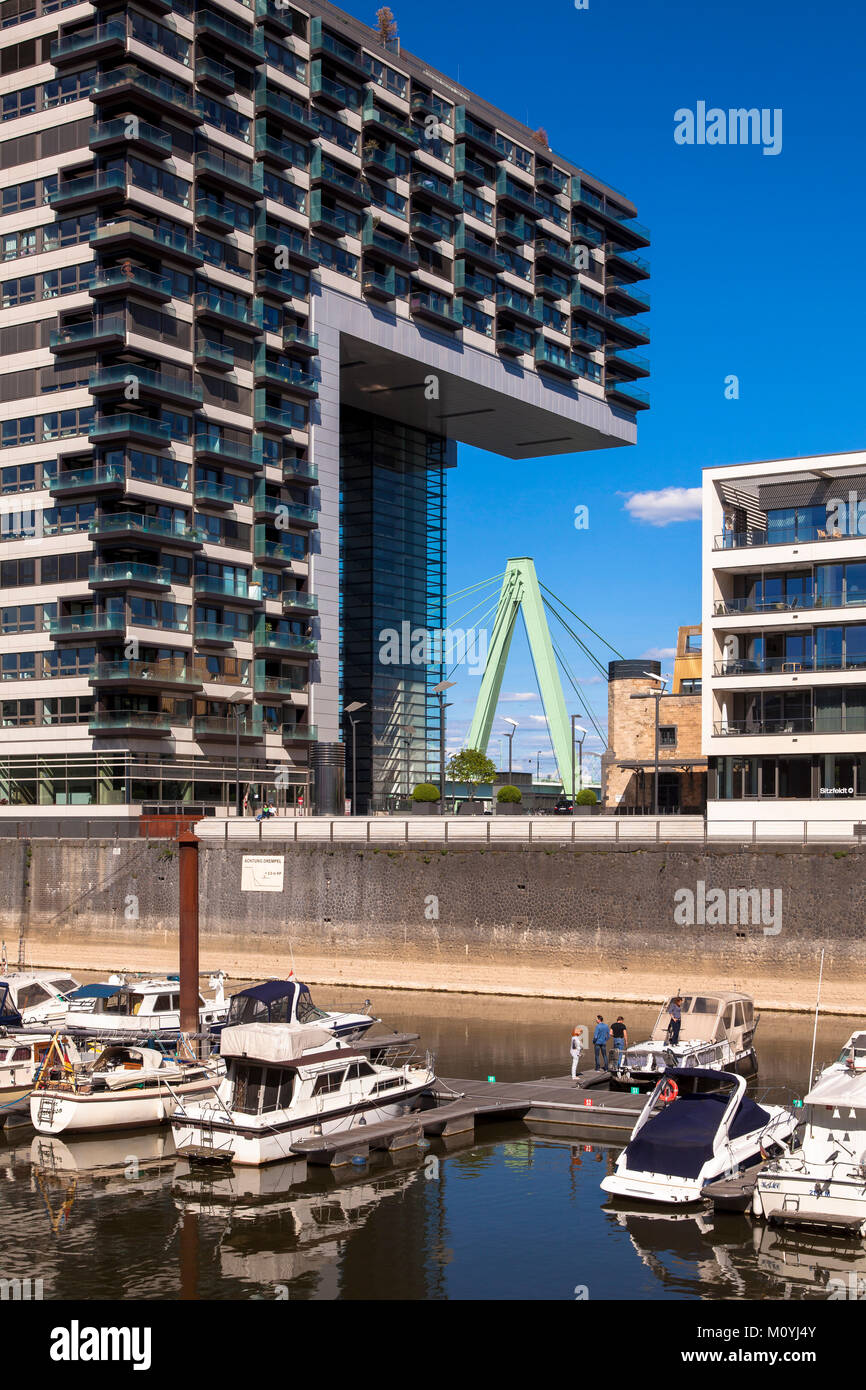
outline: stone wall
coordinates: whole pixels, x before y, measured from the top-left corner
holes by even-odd
[[[862,850],[800,849],[519,847],[382,848],[318,845],[285,847],[285,887],[282,894],[240,891],[242,847],[200,845],[202,969],[221,968],[236,977],[267,977],[291,968],[312,981],[378,986],[651,1001],[676,988],[724,986],[751,990],[763,1007],[813,1008],[819,951],[826,947],[824,1003],[842,1012],[863,1009],[866,950],[862,908],[865,860]],[[41,842],[0,841],[1,930],[11,965],[23,930],[28,962],[101,972],[114,968],[154,971],[177,969],[177,855],[170,842]],[[759,889],[751,910],[766,914],[754,921],[731,889]],[[723,921],[711,892],[725,890]],[[747,921],[730,921],[733,909]]]

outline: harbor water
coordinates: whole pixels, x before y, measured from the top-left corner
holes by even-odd
[[[533,1135],[523,1124],[481,1125],[471,1134],[331,1172],[290,1164],[198,1174],[173,1154],[170,1130],[131,1132],[65,1142],[18,1128],[0,1143],[0,1280],[29,1279],[44,1299],[214,1300],[444,1299],[647,1300],[823,1299],[853,1296],[840,1290],[866,1287],[866,1243],[801,1232],[771,1230],[740,1216],[633,1206],[607,1199],[598,1187],[625,1141],[606,1143],[573,1135],[556,1140]],[[567,1074],[572,1026],[624,1015],[632,1043],[647,1037],[658,1009],[592,1002],[381,992],[373,1000],[374,1012],[395,1029],[419,1033],[441,1076],[517,1081]],[[761,1073],[751,1093],[779,1102],[803,1096],[809,1075],[813,1020],[803,1015],[768,1014],[760,1021],[756,1041]],[[832,1059],[861,1020],[836,1016],[819,1022],[816,1067]],[[321,1006],[358,1005],[357,992],[318,989],[314,995]]]

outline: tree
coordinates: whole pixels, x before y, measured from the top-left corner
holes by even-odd
[[[376,11],[377,27],[377,35],[383,46],[388,47],[396,40],[398,31],[394,15],[387,5]]]
[[[465,783],[469,790],[470,799],[474,800],[475,788],[484,782],[492,782],[496,772],[495,765],[482,750],[466,748],[453,755],[449,762],[447,771],[452,781]]]
[[[549,148],[549,142],[546,130],[542,126],[534,132],[534,139],[546,148]]]
[[[418,783],[413,790],[413,800],[420,802],[437,802],[440,798],[439,790],[435,785],[428,783]]]

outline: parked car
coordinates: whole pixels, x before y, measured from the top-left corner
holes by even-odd
[[[574,809],[572,801],[568,798],[564,797],[560,797],[557,801],[554,808],[554,814],[563,815],[569,815],[573,814]]]

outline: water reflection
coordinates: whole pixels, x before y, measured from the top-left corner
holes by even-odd
[[[776,1231],[732,1215],[637,1208],[606,1201],[598,1186],[622,1145],[552,1139],[517,1125],[499,1125],[431,1144],[422,1154],[374,1155],[364,1167],[308,1171],[302,1162],[201,1174],[176,1155],[165,1130],[64,1140],[13,1134],[0,1147],[0,1277],[43,1277],[46,1299],[524,1299],[614,1298],[807,1299],[856,1296],[866,1290],[866,1245],[798,1231]],[[653,1025],[655,1007],[402,994],[373,1001],[390,1026],[418,1033],[437,1053],[440,1074],[525,1079],[565,1072],[571,1027],[601,1014],[624,1013],[633,1039]],[[807,1082],[812,1022],[804,1017],[766,1016],[759,1029],[760,1088],[783,1088],[801,1096]],[[816,1059],[830,1060],[859,1020],[822,1019]],[[358,991],[318,991],[330,1005]]]

